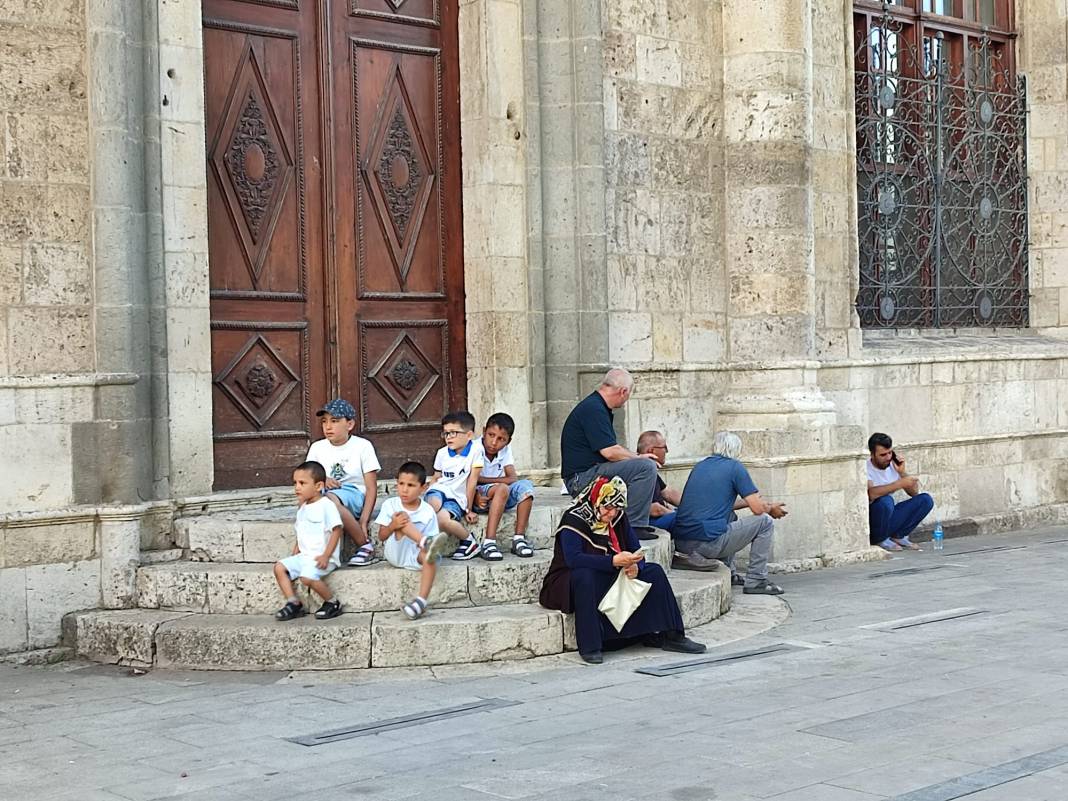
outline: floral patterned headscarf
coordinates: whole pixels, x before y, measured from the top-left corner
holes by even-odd
[[[568,527],[580,534],[596,548],[605,552],[620,552],[621,548],[613,525],[603,522],[598,513],[600,507],[609,507],[624,512],[627,506],[627,486],[620,477],[598,477],[591,482],[577,497],[574,505],[566,511],[560,527]]]

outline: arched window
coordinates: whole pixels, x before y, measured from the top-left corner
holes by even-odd
[[[1028,317],[1025,93],[1015,69],[1013,0],[898,0],[894,4],[854,0],[860,289],[856,302],[862,325],[871,328],[1026,326]]]

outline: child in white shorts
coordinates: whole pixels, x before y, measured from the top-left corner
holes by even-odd
[[[421,572],[419,596],[402,606],[402,610],[409,619],[418,619],[427,609],[429,595],[436,575],[437,563],[441,556],[452,548],[449,536],[439,533],[436,511],[421,498],[426,486],[426,468],[418,462],[407,462],[399,468],[396,478],[397,495],[385,500],[376,519],[379,539],[384,543],[384,554],[387,561],[395,567]]]

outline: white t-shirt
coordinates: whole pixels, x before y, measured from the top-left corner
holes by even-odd
[[[354,485],[365,491],[364,473],[382,470],[373,446],[367,439],[356,436],[351,436],[343,445],[335,446],[325,438],[312,443],[305,460],[319,462],[324,468],[328,478],[332,478],[342,484]]]
[[[433,536],[439,532],[436,513],[430,505],[424,501],[420,499],[419,508],[413,511],[404,507],[401,499],[395,495],[384,501],[374,522],[379,525],[390,525],[393,515],[403,511],[407,513],[413,525],[425,536]]]
[[[483,455],[483,463],[480,471],[483,478],[500,478],[505,476],[505,468],[509,466],[514,466],[514,461],[510,447],[510,444],[505,446],[498,451],[495,458],[491,460],[486,450],[481,438],[474,442],[480,447]]]
[[[466,483],[472,471],[479,471],[483,465],[483,455],[479,440],[471,440],[463,450],[451,455],[447,446],[438,450],[434,463],[434,470],[442,475],[430,488],[440,491],[448,498],[455,500],[463,510],[467,511]]]
[[[867,478],[875,487],[887,485],[899,481],[901,477],[892,461],[887,468],[881,470],[875,467],[870,458],[866,463]]]
[[[294,525],[300,554],[316,557],[324,553],[334,528],[342,525],[340,514],[335,504],[328,500],[321,499],[303,504],[298,508]],[[329,561],[336,567],[340,566],[340,538]]]

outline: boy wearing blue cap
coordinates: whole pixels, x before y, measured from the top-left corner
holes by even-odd
[[[370,542],[367,532],[377,493],[377,475],[381,467],[372,444],[369,440],[352,434],[355,424],[355,409],[347,400],[337,398],[324,405],[317,413],[321,421],[324,438],[311,444],[306,460],[320,463],[326,471],[325,495],[339,510],[345,532],[357,546],[357,553],[346,563],[350,566],[360,567],[372,564],[374,560],[374,545]]]

